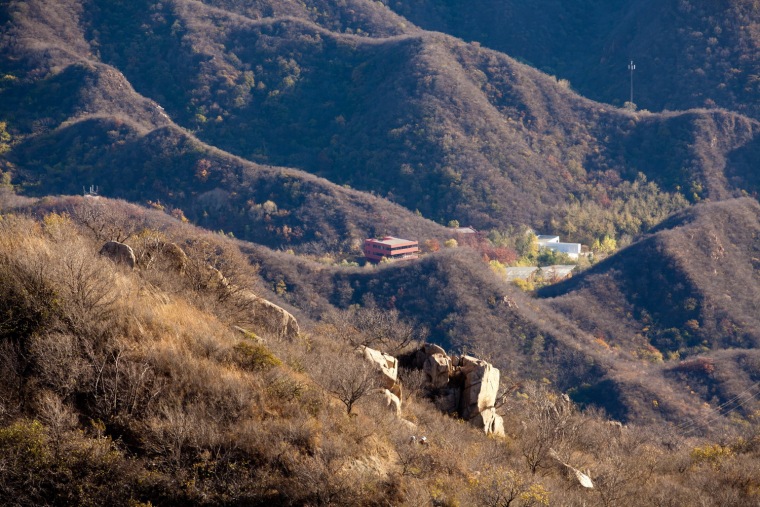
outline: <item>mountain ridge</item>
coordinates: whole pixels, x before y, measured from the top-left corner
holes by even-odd
[[[166,123],[163,113],[204,141],[258,163],[299,167],[336,183],[375,193],[441,223],[455,218],[482,228],[542,226],[589,243],[605,235],[634,235],[651,219],[638,215],[629,225],[617,223],[604,203],[615,198],[638,214],[641,207],[621,183],[632,182],[641,171],[659,186],[652,190],[669,213],[679,207],[679,194],[693,200],[707,197],[722,198],[737,195],[755,180],[746,157],[727,156],[756,137],[757,122],[730,113],[698,111],[660,115],[634,114],[579,98],[555,80],[495,52],[460,43],[448,36],[418,31],[398,39],[376,39],[288,23],[251,28],[247,21],[209,45],[194,25],[192,5],[179,2],[173,8],[145,9],[148,35],[130,34],[135,48],[171,33],[169,13],[181,24],[161,66],[188,77],[186,89],[163,77],[152,83],[139,70],[157,70],[159,61],[139,59],[129,44],[117,47],[106,35],[112,19],[81,11],[94,25],[87,28],[94,41],[76,43],[83,58],[91,58],[84,44],[97,48],[102,61],[111,63],[119,83],[123,74],[141,79],[137,88],[146,96],[141,110],[125,113],[146,124]],[[562,202],[569,192],[597,217],[574,225],[572,206]],[[108,93],[112,103],[131,102],[118,96],[118,84],[95,87]],[[674,140],[656,134],[678,123]],[[711,147],[712,137],[734,139]],[[679,157],[665,160],[660,156],[671,150]],[[104,110],[115,107],[106,101],[95,102]],[[176,89],[172,101],[162,95]],[[707,114],[720,121],[701,121]],[[732,174],[727,181],[721,176],[726,170]],[[217,33],[207,28],[204,37]],[[388,83],[377,88],[368,83]],[[113,114],[125,114],[117,106]]]

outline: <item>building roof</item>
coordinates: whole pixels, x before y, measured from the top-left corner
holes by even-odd
[[[573,271],[577,266],[575,265],[553,265],[551,266],[547,266],[542,268],[543,273],[544,277],[553,278],[565,278],[571,275]]]
[[[413,244],[418,243],[415,241],[403,239],[390,236],[386,236],[379,239],[370,239],[366,241],[373,241],[371,242],[379,243],[390,246],[401,246]]]
[[[538,267],[534,266],[529,266],[525,267],[506,267],[506,281],[512,281],[517,279],[521,279],[525,280],[529,278],[534,272],[538,270]]]

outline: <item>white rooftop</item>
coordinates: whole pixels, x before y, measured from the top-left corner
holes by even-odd
[[[399,246],[411,243],[415,241],[403,239],[390,236],[387,236],[382,238],[373,240],[373,241],[387,245],[394,246]]]

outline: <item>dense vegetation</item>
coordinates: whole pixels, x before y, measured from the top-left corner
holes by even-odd
[[[97,184],[109,195],[179,207],[194,222],[274,246],[320,243],[349,250],[352,240],[374,232],[372,224],[396,233],[435,236],[434,228],[386,204],[391,200],[436,222],[447,223],[452,219],[481,228],[506,231],[523,226],[545,229],[588,244],[605,236],[635,235],[692,201],[727,197],[757,190],[753,163],[757,123],[726,111],[655,114],[626,112],[580,98],[564,84],[501,54],[439,34],[420,31],[375,2],[355,2],[345,5],[272,3],[124,2],[80,2],[67,0],[51,11],[33,8],[34,2],[6,5],[8,43],[3,45],[1,116],[15,140],[7,157],[13,179],[28,195],[79,191],[83,185]],[[301,173],[256,164],[288,165],[380,197],[377,201]],[[319,220],[325,206],[343,211],[342,216]],[[259,230],[245,223],[261,218],[272,221]],[[367,219],[357,224],[344,223],[353,215]],[[229,156],[209,146],[222,149],[255,163]]]
[[[621,106],[630,99],[630,76],[626,66],[634,59],[634,102],[641,108],[654,111],[712,107],[722,107],[756,118],[760,117],[757,101],[759,66],[758,51],[757,4],[750,0],[723,2],[692,0],[669,2],[577,0],[542,0],[531,2],[483,0],[434,0],[407,2],[400,0],[384,0],[385,4],[423,28],[442,31],[499,50],[570,82],[571,86],[586,97]]]

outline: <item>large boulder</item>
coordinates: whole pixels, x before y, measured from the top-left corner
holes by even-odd
[[[496,412],[495,405],[498,394],[500,375],[499,370],[489,363],[471,356],[448,356],[442,347],[434,344],[425,344],[414,356],[414,364],[423,370],[428,384],[435,389],[434,403],[439,410],[449,414],[457,414],[488,434],[505,435],[503,419]]]
[[[424,344],[422,348],[417,352],[415,360],[416,366],[422,369],[426,377],[427,382],[432,386],[436,388],[443,388],[447,386],[452,372],[452,362],[443,348],[434,344]]]
[[[292,340],[297,338],[300,334],[300,328],[294,316],[284,309],[275,304],[246,290],[244,297],[250,303],[250,307],[253,314],[253,322],[261,328],[279,337]]]
[[[487,434],[494,434],[500,436],[504,436],[505,434],[503,418],[497,413],[495,407],[490,407],[477,414],[468,421],[475,426],[482,429]]]
[[[175,243],[171,242],[161,242],[156,245],[155,254],[163,261],[162,265],[180,274],[184,274],[187,268],[189,260],[183,249]]]
[[[498,394],[500,371],[487,362],[470,356],[462,356],[460,370],[464,377],[464,384],[460,410],[462,417],[468,420],[490,407],[494,406]]]
[[[398,381],[398,360],[394,357],[390,355],[368,347],[363,347],[363,354],[366,360],[375,366],[379,373],[379,379],[382,387],[388,390],[392,393],[400,400],[402,395],[400,383]]]
[[[503,422],[494,407],[498,395],[500,372],[488,362],[469,356],[462,356],[459,369],[464,378],[464,384],[460,404],[460,416],[481,428],[487,433],[497,433],[504,434]]]
[[[439,354],[443,356],[447,356],[446,351],[441,347],[437,345],[433,344],[428,344],[426,343],[418,350],[415,357],[414,362],[416,368],[422,368],[428,357],[434,355]]]
[[[436,353],[427,357],[423,365],[423,371],[426,375],[426,379],[433,388],[442,388],[447,386],[452,372],[452,360],[445,354]]]
[[[109,241],[103,245],[99,253],[109,258],[116,263],[127,264],[130,268],[134,268],[136,261],[135,255],[133,249],[126,244],[115,241]]]
[[[183,276],[188,268],[189,258],[181,247],[175,243],[158,240],[147,241],[144,247],[137,257],[137,263],[141,268],[146,269],[152,268],[153,270],[175,272]]]
[[[265,299],[258,296],[249,290],[243,289],[233,284],[218,270],[211,266],[207,266],[209,277],[209,285],[215,289],[235,296],[248,305],[252,315],[252,323],[260,330],[277,337],[292,340],[297,339],[300,334],[300,328],[294,316],[283,308]]]

